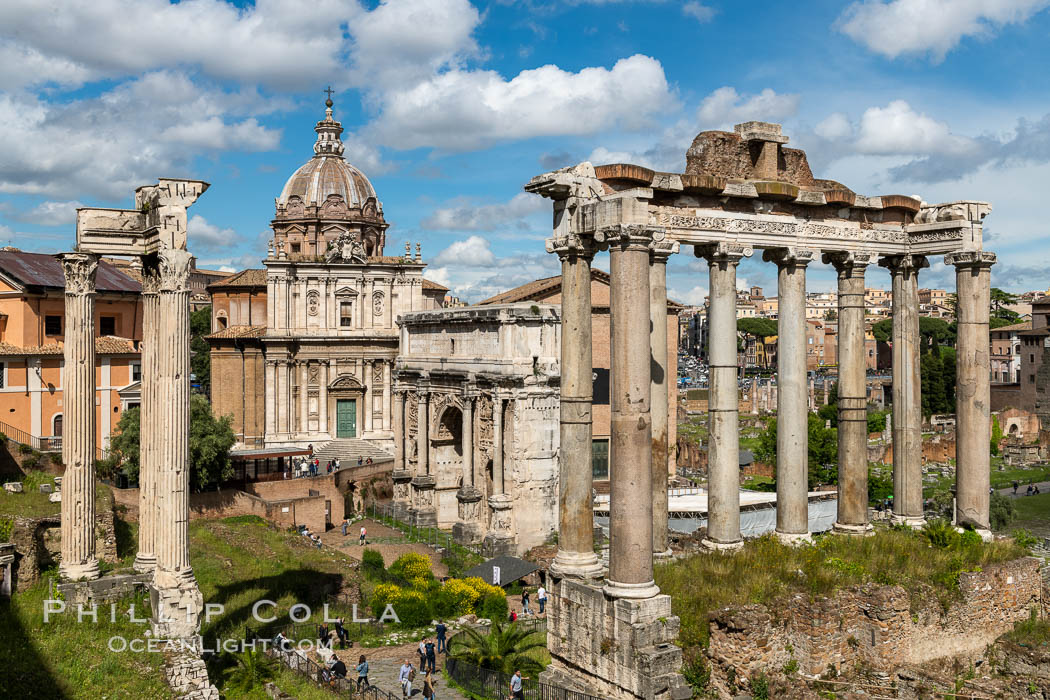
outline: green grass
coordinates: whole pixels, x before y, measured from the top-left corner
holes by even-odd
[[[40,484],[48,483],[54,485],[53,479],[54,475],[38,470],[30,471],[22,480],[23,488],[23,493],[12,493],[0,489],[0,516],[16,516],[28,518],[33,518],[57,515],[61,512],[61,503],[57,502],[53,503],[49,501],[49,494],[39,492]],[[108,487],[98,483],[96,493],[96,510],[111,508],[111,495]]]
[[[747,542],[742,550],[730,555],[702,553],[687,559],[658,566],[656,578],[662,592],[671,596],[674,613],[681,618],[682,628],[679,640],[683,647],[706,645],[708,637],[708,613],[723,607],[751,603],[771,604],[791,594],[806,593],[814,597],[827,595],[843,587],[869,582],[900,585],[911,593],[913,608],[927,601],[938,601],[946,609],[958,595],[958,573],[1023,556],[1025,552],[1012,541],[973,544],[951,549],[934,548],[921,533],[903,530],[881,530],[874,537],[860,538],[828,535],[819,538],[815,546],[789,547],[768,536]]]
[[[1038,618],[1038,609],[1033,607],[1030,612],[1030,616],[1027,620],[1016,623],[1012,631],[1002,637],[1006,640],[1024,646],[1032,648],[1050,646],[1050,620]]]
[[[1037,483],[1050,480],[1050,469],[1043,466],[1035,468],[1007,467],[1001,471],[996,468],[992,469],[990,476],[991,486],[997,489],[1011,487],[1015,480],[1020,483],[1019,493],[1023,493],[1025,486],[1030,483]]]
[[[756,475],[747,477],[742,484],[742,488],[758,491],[775,491],[776,480],[770,477]]]

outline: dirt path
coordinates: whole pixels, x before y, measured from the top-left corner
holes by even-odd
[[[347,528],[347,536],[343,538],[340,525],[321,535],[322,543],[337,550],[358,561],[362,559],[365,546],[359,545],[359,535],[362,525],[366,528],[368,540],[379,539],[403,538],[403,532],[370,519],[365,519],[356,522]],[[378,551],[383,555],[385,566],[390,566],[398,557],[407,552],[415,552],[428,556],[431,561],[431,569],[435,577],[442,578],[448,575],[447,567],[441,562],[441,556],[431,547],[422,543],[406,543],[401,544],[369,543],[367,547]]]

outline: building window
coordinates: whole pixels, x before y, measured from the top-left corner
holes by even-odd
[[[6,388],[6,363],[0,362],[0,389]]]
[[[609,462],[608,458],[609,450],[609,439],[594,439],[592,442],[592,475],[594,479],[605,480],[609,478]]]
[[[1034,354],[1030,354],[1030,363],[1034,364]]]
[[[116,317],[112,316],[100,316],[99,329],[99,334],[103,336],[116,336]]]
[[[46,315],[44,327],[45,335],[50,336],[62,336],[62,317],[59,315]]]
[[[352,303],[348,301],[341,302],[339,307],[340,313],[340,327],[348,328],[352,326]]]
[[[1035,384],[1035,376],[1036,375],[1032,374],[1030,375],[1029,376],[1029,383],[1031,384]]]
[[[131,375],[131,379],[132,383],[141,381],[141,363],[135,362],[130,364]]]
[[[291,253],[296,254],[297,254],[301,252],[301,247],[300,243],[291,243]]]

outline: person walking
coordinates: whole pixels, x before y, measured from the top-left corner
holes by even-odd
[[[511,679],[510,687],[511,691],[510,700],[524,700],[523,681],[520,670],[516,670]]]
[[[359,545],[363,547],[366,543],[366,539],[367,531],[365,526],[362,526],[360,530]]]
[[[439,621],[436,626],[437,653],[447,653],[446,640],[447,628],[443,621]]]
[[[420,640],[418,648],[417,653],[419,657],[419,667],[420,671],[424,671],[426,667],[426,656],[425,639]]]
[[[529,592],[526,587],[522,592],[521,599],[522,607],[522,611],[523,615],[531,615],[529,604]]]
[[[428,669],[425,674],[423,684],[422,696],[424,700],[435,700],[435,686],[436,682],[433,676],[432,670]]]
[[[539,614],[544,615],[545,611],[545,607],[547,600],[547,594],[546,590],[543,585],[540,585],[537,592],[537,599],[539,606]]]
[[[338,471],[340,467],[340,462],[338,457],[336,457],[333,462],[333,470]]]
[[[362,654],[359,658],[359,662],[356,668],[358,674],[357,683],[357,690],[360,691],[363,683],[365,687],[369,687],[370,684],[368,679],[369,669],[369,665],[366,659],[366,656]]]
[[[425,644],[426,668],[427,673],[433,673],[436,669],[436,647],[433,641],[429,639],[427,639]]]
[[[1018,490],[1019,486],[1019,482],[1016,480],[1014,480],[1012,485],[1013,487],[1013,495],[1017,495]]]
[[[342,522],[341,527],[342,536],[345,537],[347,536],[348,527],[349,525],[349,520],[345,516]]]
[[[412,693],[412,682],[415,677],[415,670],[407,657],[400,669],[398,679],[401,685],[404,699],[410,697]]]

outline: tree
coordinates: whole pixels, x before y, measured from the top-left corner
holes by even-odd
[[[737,327],[738,331],[751,335],[757,338],[763,338],[778,335],[778,325],[775,320],[763,318],[742,318],[737,320]]]
[[[817,415],[810,413],[808,417],[807,431],[808,453],[808,483],[810,490],[820,484],[832,484],[837,482],[837,429],[824,427],[824,420]],[[776,459],[777,424],[775,417],[767,420],[766,429],[759,435],[759,444],[755,450],[755,458],[762,462],[773,463]]]
[[[191,334],[190,342],[191,354],[191,370],[196,380],[200,385],[201,392],[210,396],[210,346],[204,337],[211,332],[211,306],[192,312],[190,316]]]
[[[933,342],[943,345],[954,345],[956,340],[955,324],[951,324],[941,319],[926,317],[920,317],[919,326],[922,348],[929,349]],[[886,342],[892,342],[892,317],[875,322],[872,327],[872,333],[877,341]]]
[[[999,455],[999,444],[1003,438],[1003,434],[999,420],[998,415],[993,415],[992,420],[992,424],[990,444],[990,453],[993,455]]]
[[[872,327],[872,333],[876,340],[882,342],[890,342],[892,338],[892,318],[888,318],[876,322]]]
[[[832,321],[837,320],[837,311],[832,309],[825,312],[824,318],[828,321]]]
[[[507,623],[501,620],[493,619],[489,631],[485,634],[472,627],[465,627],[449,641],[449,655],[457,659],[488,669],[508,674],[520,669],[524,675],[536,675],[545,667],[533,654],[538,650],[546,647],[546,639],[544,635],[525,629],[517,623]]]
[[[191,485],[200,490],[230,478],[233,472],[229,451],[237,440],[231,428],[232,416],[216,418],[207,399],[193,393],[190,397],[190,426],[189,445],[190,451]],[[118,458],[121,467],[132,480],[137,480],[140,468],[139,457],[140,435],[140,410],[134,407],[123,414],[111,439],[111,450]]]
[[[1017,296],[1004,291],[999,288],[994,287],[990,289],[990,303],[992,312],[995,317],[1002,317],[1001,312],[1010,310],[1003,307],[1017,303]]]
[[[251,691],[264,685],[274,679],[276,675],[276,662],[268,657],[263,652],[252,649],[237,654],[237,665],[228,672],[227,682],[231,687],[244,691]]]

